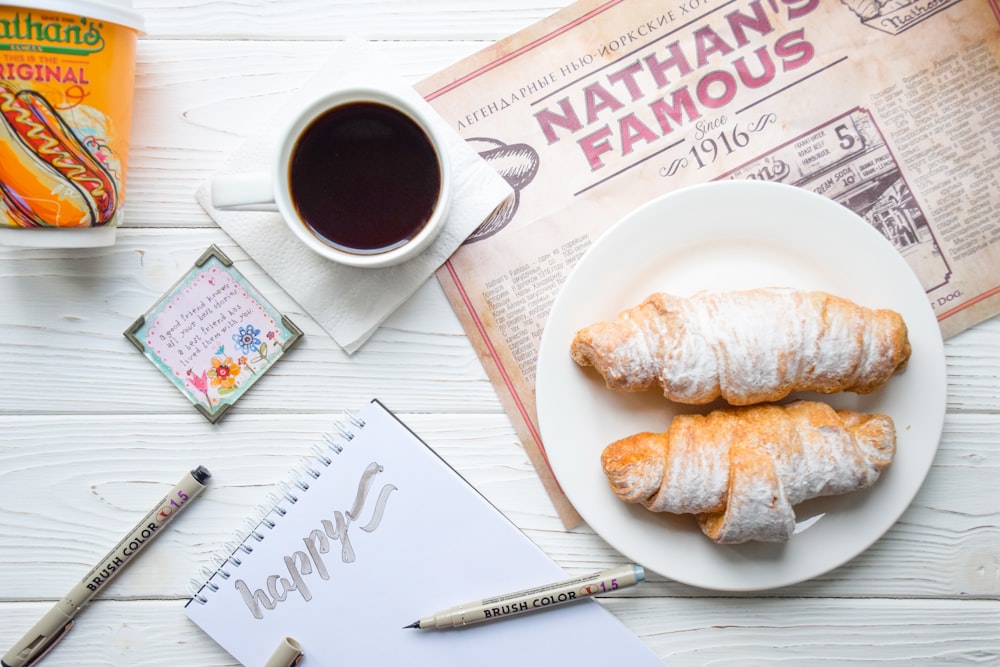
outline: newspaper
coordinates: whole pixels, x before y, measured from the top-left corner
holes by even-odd
[[[486,222],[437,273],[565,524],[580,522],[549,469],[535,423],[534,370],[539,342],[552,301],[575,262],[602,233],[639,205],[678,188],[720,179],[759,179],[795,185],[829,197],[859,214],[890,240],[917,273],[947,338],[1000,311],[1000,12],[996,0],[583,0],[419,83],[416,89],[515,188],[515,196]]]

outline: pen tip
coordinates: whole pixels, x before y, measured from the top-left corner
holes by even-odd
[[[413,628],[418,629],[420,628],[420,621],[416,621],[404,627],[403,629],[409,629]]]

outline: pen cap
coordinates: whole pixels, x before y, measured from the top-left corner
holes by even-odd
[[[279,644],[275,651],[267,662],[264,667],[291,667],[299,663],[303,655],[301,646],[298,641],[291,637],[285,637]]]
[[[61,607],[57,605],[50,609],[2,658],[2,667],[23,667],[36,661],[56,644],[69,629],[73,622],[72,617],[66,614]]]

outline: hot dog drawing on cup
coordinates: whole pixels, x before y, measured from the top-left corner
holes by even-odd
[[[111,223],[118,209],[118,181],[108,155],[87,147],[96,143],[83,140],[41,93],[31,90],[17,90],[9,83],[0,81],[0,222],[16,227],[99,227]]]

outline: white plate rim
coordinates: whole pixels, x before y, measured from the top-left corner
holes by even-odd
[[[540,344],[536,381],[536,406],[542,443],[554,475],[569,500],[594,531],[625,556],[671,580],[703,588],[727,591],[757,591],[787,586],[817,577],[853,559],[881,537],[910,505],[931,467],[943,427],[947,386],[943,341],[935,316],[920,281],[897,250],[862,218],[830,199],[794,186],[756,181],[721,181],[688,187],[657,198],[631,212],[601,236],[577,263],[555,298]],[[897,424],[897,453],[893,464],[873,488],[831,499],[808,501],[814,524],[800,516],[803,531],[784,544],[717,545],[701,535],[691,517],[664,517],[618,500],[608,488],[597,458],[607,442],[641,430],[664,430],[671,414],[696,410],[672,404],[655,391],[629,395],[607,389],[593,369],[581,369],[569,358],[569,343],[577,329],[631,307],[653,288],[680,293],[699,289],[746,288],[769,284],[784,271],[789,274],[788,286],[830,291],[871,307],[889,307],[899,311],[907,322],[913,353],[906,370],[873,395],[807,396],[844,408],[888,412]],[[733,271],[759,268],[761,275],[727,275],[728,265],[715,274],[697,264],[699,253],[716,261],[733,258]],[[658,255],[679,260],[666,267],[655,264]],[[619,421],[620,416],[632,426],[623,433]],[[754,258],[754,250],[773,256]],[[803,234],[816,242],[803,244]]]

